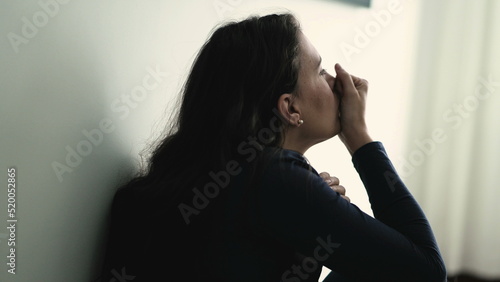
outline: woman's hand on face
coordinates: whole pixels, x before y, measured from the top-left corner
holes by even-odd
[[[338,185],[340,184],[340,182],[338,178],[334,176],[330,176],[330,174],[326,172],[322,172],[319,174],[322,179],[331,187],[333,191],[338,192],[341,196],[343,198],[350,202],[350,201],[349,197],[345,196],[346,192],[346,190],[342,185]]]
[[[338,64],[335,64],[335,70],[337,74],[334,86],[334,91],[340,96],[340,112],[341,132],[339,133],[339,137],[352,155],[357,149],[366,144],[373,141],[369,135],[368,132],[365,120],[365,110],[368,86],[368,82],[361,78],[351,75],[347,72]]]

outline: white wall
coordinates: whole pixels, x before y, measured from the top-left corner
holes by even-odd
[[[403,138],[413,54],[416,6],[403,1],[397,1],[391,12],[384,13],[391,1],[375,0],[371,10],[329,0],[258,1],[243,0],[133,1],[33,0],[27,1],[5,1],[0,8],[0,129],[0,187],[6,187],[8,167],[17,168],[16,225],[16,275],[8,274],[5,262],[0,268],[0,281],[89,281],[97,272],[103,249],[103,230],[110,201],[116,188],[138,164],[138,155],[160,131],[195,54],[213,27],[221,20],[232,18],[239,19],[253,13],[263,14],[284,7],[295,13],[301,21],[306,35],[312,40],[324,59],[324,67],[332,71],[334,62],[340,62],[347,70],[370,81],[368,116],[374,138],[384,142],[390,154],[399,155]],[[369,204],[346,151],[338,140],[334,138],[309,150],[306,155],[318,171],[327,171],[340,178],[353,202],[370,214]],[[1,189],[0,226],[7,225],[6,189]],[[0,228],[0,253],[3,258],[9,255],[5,228]],[[357,29],[372,29],[372,36],[355,40]],[[349,57],[340,50],[348,44],[355,48],[357,53]],[[60,171],[65,166],[66,171],[54,172],[55,161]],[[373,13],[377,13],[382,24],[377,24]],[[79,157],[72,155],[71,150],[80,151]],[[44,8],[44,3],[57,3]]]

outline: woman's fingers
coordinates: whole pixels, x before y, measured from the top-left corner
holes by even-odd
[[[346,192],[345,186],[344,188],[342,185],[333,185],[335,186],[331,186],[333,190],[339,193],[340,194],[345,196]]]
[[[349,197],[342,195],[340,196],[345,199],[350,203],[351,202]]]
[[[328,185],[332,187],[334,185],[339,185],[340,182],[338,178],[334,176],[332,178],[329,173],[325,172],[321,172],[319,175]]]
[[[320,175],[320,177],[324,179],[325,181],[326,179],[326,178],[330,177],[330,174],[327,172],[322,172],[318,175]]]
[[[341,196],[341,197],[345,199],[350,203],[350,198],[346,196],[345,197],[346,191],[346,190],[344,186],[340,185],[340,181],[337,177],[333,176],[330,176],[330,174],[326,172],[322,172],[319,174],[322,179],[331,187],[333,191],[338,192]]]
[[[368,82],[366,79],[360,78],[353,75],[350,75],[352,79],[354,86],[357,90],[363,92],[367,92],[369,83]]]
[[[338,87],[341,87],[344,92],[347,91],[362,91],[366,92],[368,88],[368,81],[362,78],[353,75],[349,73],[344,69],[337,63],[336,65],[335,63],[335,70],[337,74],[337,78],[336,82],[339,83]]]
[[[354,78],[337,63],[336,65],[335,63],[335,70],[337,74],[336,81],[336,87],[339,89],[335,89],[342,97],[345,93],[349,93],[357,90],[356,89],[353,79]]]
[[[339,134],[340,140],[344,143],[351,154],[352,154],[363,145],[372,141],[372,140],[368,133],[365,118],[365,114],[366,100],[368,88],[368,82],[364,79],[351,75],[338,64],[336,64],[335,69],[337,73],[337,78],[334,87],[334,91],[337,91],[340,98],[340,106],[339,111],[341,130]]]

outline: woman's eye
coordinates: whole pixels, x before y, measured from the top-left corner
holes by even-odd
[[[324,75],[328,72],[327,71],[326,69],[322,69],[320,72],[320,75]]]

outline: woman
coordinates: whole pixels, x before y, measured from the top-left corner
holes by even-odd
[[[445,281],[445,267],[428,221],[419,206],[398,176],[380,143],[372,141],[367,129],[364,116],[368,82],[351,75],[337,64],[334,77],[321,68],[321,57],[302,32],[296,19],[290,14],[248,18],[244,21],[226,24],[214,31],[197,56],[183,90],[182,102],[176,122],[152,155],[147,172],[131,181],[116,194],[113,204],[110,236],[103,274],[106,281],[317,281],[323,265],[332,269],[327,281]],[[325,173],[319,175],[302,156],[310,147],[337,135],[352,155],[353,162],[367,190],[375,218],[369,216],[350,203],[338,179]]]

